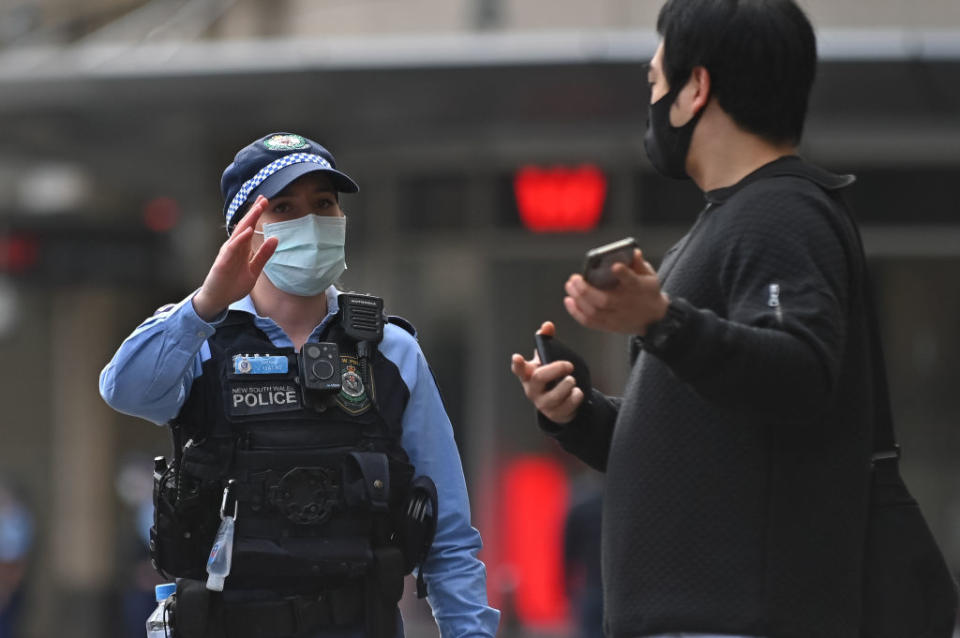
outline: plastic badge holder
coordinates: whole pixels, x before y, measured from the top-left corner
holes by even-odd
[[[591,375],[587,364],[579,354],[555,337],[549,335],[537,333],[535,337],[536,345],[541,364],[545,364],[561,360],[569,361],[574,367],[573,374],[576,384],[588,397],[592,387]],[[549,383],[546,389],[551,389],[559,380]]]

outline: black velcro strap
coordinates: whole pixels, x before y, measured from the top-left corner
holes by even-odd
[[[388,457],[384,453],[364,452],[351,452],[346,459],[344,489],[348,505],[368,504],[371,510],[377,512],[389,512],[390,480]]]

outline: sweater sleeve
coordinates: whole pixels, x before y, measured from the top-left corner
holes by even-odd
[[[833,402],[846,340],[846,319],[849,293],[849,265],[837,212],[826,197],[805,190],[782,192],[770,189],[755,195],[717,226],[714,244],[717,248],[709,264],[723,298],[722,306],[714,309],[697,308],[683,299],[672,300],[679,317],[677,332],[660,348],[648,343],[644,348],[667,363],[677,376],[714,404],[761,418],[783,421],[807,420],[821,414]]]
[[[601,471],[606,471],[607,459],[615,423],[621,399],[604,395],[594,388],[588,398],[581,406],[574,420],[566,424],[559,424],[549,420],[541,413],[537,412],[538,424],[545,433],[556,439],[563,449],[578,457],[592,468]]]

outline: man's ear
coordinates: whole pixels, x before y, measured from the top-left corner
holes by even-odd
[[[694,90],[691,100],[691,105],[696,113],[705,108],[710,98],[712,85],[709,72],[704,66],[695,66],[691,73],[691,80]]]
[[[692,70],[688,80],[678,95],[671,110],[670,121],[673,126],[682,126],[692,119],[696,113],[702,112],[711,98],[711,81],[709,73],[704,66],[696,66]]]

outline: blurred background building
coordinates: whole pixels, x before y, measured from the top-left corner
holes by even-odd
[[[181,299],[199,285],[222,239],[219,175],[239,147],[270,131],[296,131],[323,142],[363,189],[343,202],[350,221],[346,286],[385,296],[389,310],[417,324],[453,419],[472,496],[475,522],[484,536],[491,598],[505,610],[503,636],[576,634],[563,584],[563,517],[592,478],[541,436],[507,364],[511,352],[532,353],[532,333],[543,319],[554,319],[564,340],[586,353],[597,385],[617,394],[628,370],[625,341],[580,329],[561,308],[562,284],[587,248],[628,235],[636,236],[654,263],[694,219],[702,199],[693,185],[662,180],[649,166],[641,145],[648,95],[642,67],[656,48],[654,24],[660,0],[1,0],[0,17],[0,468],[31,517],[22,582],[18,637],[56,636],[67,617],[76,637],[128,636],[124,615],[136,591],[149,591],[155,577],[144,566],[142,468],[170,449],[164,429],[110,412],[97,395],[97,375],[122,339],[160,304]],[[895,412],[907,476],[955,570],[960,570],[960,291],[960,4],[953,0],[801,0],[819,31],[821,63],[802,152],[815,163],[860,177],[849,196],[862,227],[880,298]],[[420,603],[409,603],[409,635],[437,635]]]

